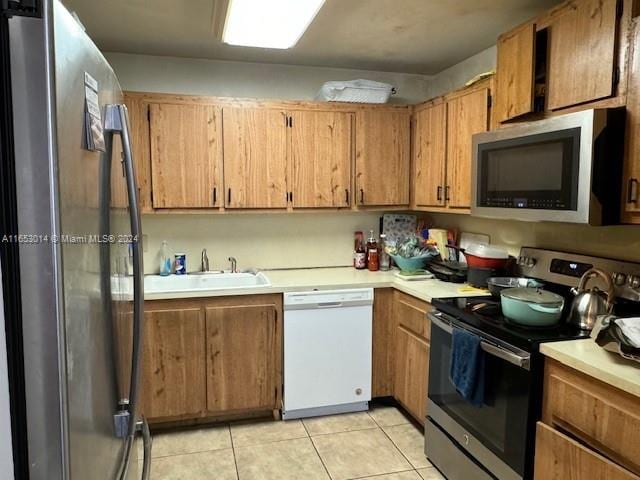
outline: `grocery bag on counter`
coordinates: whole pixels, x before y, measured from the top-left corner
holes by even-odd
[[[596,343],[606,350],[620,355],[624,358],[640,362],[640,317],[626,318],[619,318],[612,315],[603,315],[598,320],[590,336],[595,339]]]

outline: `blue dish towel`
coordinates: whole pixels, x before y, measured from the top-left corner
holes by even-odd
[[[459,394],[473,405],[478,407],[482,406],[484,402],[485,365],[485,357],[480,345],[481,339],[476,335],[467,331],[454,328],[452,335],[452,345],[450,375],[450,379]]]

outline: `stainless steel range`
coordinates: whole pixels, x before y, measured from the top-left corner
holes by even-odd
[[[430,461],[450,480],[486,479],[517,480],[533,478],[533,461],[535,446],[535,422],[540,418],[544,360],[539,351],[540,343],[588,337],[588,333],[566,323],[572,297],[569,289],[576,286],[583,273],[595,266],[609,273],[615,282],[616,312],[622,315],[640,314],[640,264],[524,247],[518,259],[517,274],[544,281],[547,289],[566,297],[563,321],[555,327],[533,329],[516,326],[502,315],[499,300],[478,297],[433,299],[435,309],[429,315],[431,322],[431,339],[427,418],[425,424],[425,452]],[[452,334],[455,329],[462,329],[480,336],[485,362],[484,399],[481,406],[474,406],[457,392],[450,379]]]

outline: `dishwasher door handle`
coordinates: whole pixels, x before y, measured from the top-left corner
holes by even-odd
[[[340,302],[323,302],[321,303],[317,303],[317,308],[333,308],[342,307],[344,303]]]

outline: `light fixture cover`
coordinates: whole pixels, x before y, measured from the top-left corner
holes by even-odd
[[[223,42],[232,45],[279,49],[285,49],[293,47],[301,37],[326,0],[229,0],[229,4],[223,34]]]

